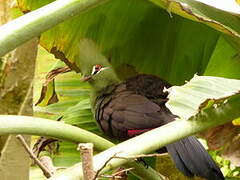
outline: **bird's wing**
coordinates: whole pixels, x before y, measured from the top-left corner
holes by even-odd
[[[107,134],[116,138],[123,139],[128,138],[146,131],[160,126],[170,121],[174,118],[171,113],[167,110],[165,106],[160,106],[150,100],[144,96],[136,94],[131,91],[124,90],[126,91],[116,92],[110,95],[103,97],[98,100],[95,116],[103,131]]]

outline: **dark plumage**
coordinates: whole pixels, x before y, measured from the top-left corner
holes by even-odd
[[[167,100],[167,93],[162,92],[165,86],[167,88],[171,86],[165,81],[155,76],[149,75],[137,75],[121,83],[108,86],[105,90],[101,92],[101,95],[96,98],[95,105],[95,117],[99,125],[105,134],[111,137],[123,140],[123,139],[127,139],[152,129],[163,125],[173,121],[176,116],[174,115],[166,108],[165,103]],[[191,177],[195,175],[198,176],[203,177],[209,180],[223,180],[224,178],[220,170],[207,152],[194,136],[191,136],[166,146],[167,150],[178,168],[184,175]]]

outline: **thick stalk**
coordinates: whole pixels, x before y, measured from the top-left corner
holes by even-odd
[[[70,125],[55,121],[41,118],[26,116],[2,115],[0,115],[0,135],[13,134],[29,134],[43,136],[48,136],[66,140],[78,143],[81,142],[92,142],[95,148],[99,150],[105,150],[115,145],[107,140],[87,131]],[[132,162],[126,166],[130,167],[134,167],[133,173],[139,177],[145,177],[151,180],[163,180],[156,171],[151,168],[146,169],[144,166],[135,162]]]
[[[107,0],[57,0],[45,6],[34,11],[28,13],[0,27],[0,57],[27,41],[34,37],[38,36],[42,33],[67,19],[72,17],[100,4],[101,4]]]
[[[92,133],[77,127],[72,126],[64,123],[46,119],[34,117],[26,116],[4,115],[0,115],[0,135],[13,134],[29,134],[43,136],[48,136],[66,140],[73,142],[79,143],[80,142],[84,143],[91,142],[93,143],[95,148],[99,150],[104,150],[113,146],[114,146],[114,144],[107,140],[103,138]]]

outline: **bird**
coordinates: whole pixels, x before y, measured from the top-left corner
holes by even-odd
[[[100,55],[97,56],[92,56],[91,60],[85,60],[87,56],[82,56],[80,67],[82,75],[82,81],[88,81],[92,87],[91,98],[91,105],[94,116],[98,125],[105,135],[111,138],[121,140],[125,140],[131,138],[148,131],[174,121],[177,116],[171,113],[171,111],[165,105],[168,100],[167,97],[168,93],[164,89],[172,86],[166,81],[154,75],[146,74],[136,74],[124,80],[119,79],[114,69],[104,57]],[[190,136],[165,146],[165,148],[178,169],[186,176],[190,177],[197,176],[210,180],[223,180],[224,177],[220,169],[202,145],[195,136]]]

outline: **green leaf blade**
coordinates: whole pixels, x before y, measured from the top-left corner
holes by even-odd
[[[195,75],[194,78],[184,85],[180,87],[176,86],[171,87],[168,91],[170,92],[169,97],[169,101],[165,105],[170,109],[172,113],[177,115],[181,118],[188,119],[198,113],[202,105],[206,103],[205,101],[211,100],[215,101],[223,99],[226,99],[231,96],[240,93],[240,80],[230,79],[217,77],[205,76],[199,76]]]

